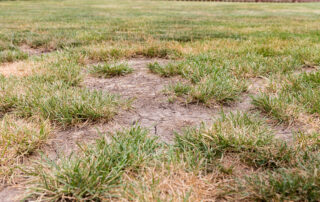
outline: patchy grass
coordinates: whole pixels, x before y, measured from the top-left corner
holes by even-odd
[[[243,185],[245,190],[243,193],[246,197],[247,200],[259,200],[264,201],[273,200],[277,200],[281,201],[285,200],[298,201],[316,201],[320,198],[320,193],[319,174],[316,167],[312,169],[303,170],[291,169],[280,169],[276,172],[267,172],[267,173],[249,176],[245,179],[246,181]]]
[[[226,199],[233,200],[245,199],[250,201],[261,200],[302,200],[307,198],[312,201],[319,196],[319,182],[318,168],[319,156],[315,147],[294,147],[274,138],[271,130],[260,118],[243,114],[237,114],[223,115],[211,125],[190,129],[183,133],[177,134],[173,145],[167,145],[158,142],[156,138],[148,135],[148,131],[136,126],[129,129],[102,137],[93,145],[80,146],[80,153],[64,157],[57,162],[49,159],[44,159],[28,170],[28,174],[32,176],[30,183],[30,197],[51,200],[189,200],[197,199],[210,200]]]
[[[152,72],[159,74],[166,77],[180,75],[189,81],[191,85],[186,85],[184,89],[181,88],[181,83],[178,83],[174,86],[169,87],[169,91],[171,88],[175,94],[179,96],[185,95],[187,102],[191,103],[194,102],[201,102],[206,104],[217,103],[229,103],[233,101],[237,100],[240,94],[246,91],[247,87],[245,80],[239,79],[232,74],[228,69],[218,66],[213,62],[216,60],[209,55],[198,55],[200,56],[190,58],[182,62],[174,64],[169,64],[165,66],[161,66],[157,63],[149,64],[148,67]]]
[[[284,200],[297,201],[317,201],[320,195],[319,188],[320,184],[319,183],[319,157],[318,150],[316,153],[308,151],[300,153],[297,157],[299,163],[290,168],[280,168],[273,171],[268,171],[259,173],[240,179],[239,180],[234,191],[237,196],[245,200],[252,200],[256,201],[259,200],[264,201],[275,200],[286,201]]]
[[[1,102],[0,111],[3,113],[13,113],[21,117],[27,118],[29,117],[40,116],[41,118],[48,119],[52,122],[64,127],[90,122],[105,122],[111,120],[113,117],[121,107],[127,107],[127,103],[125,100],[121,101],[119,97],[98,91],[93,91],[76,87],[70,87],[64,83],[58,82],[52,84],[44,82],[14,80],[2,78],[1,83],[1,89],[4,93],[0,97]],[[21,88],[15,88],[18,84]]]
[[[8,62],[12,62],[20,60],[23,60],[28,58],[28,54],[18,50],[4,50],[0,51],[0,63]]]
[[[288,76],[286,80],[280,83],[280,88],[276,90],[275,94],[261,94],[253,99],[253,103],[257,108],[266,113],[272,117],[280,122],[291,123],[298,122],[302,123],[307,124],[313,121],[317,121],[317,117],[320,113],[319,109],[320,93],[319,89],[320,75],[318,71],[317,72],[305,73],[305,72],[301,74]]]
[[[119,197],[119,190],[125,188],[123,184],[123,174],[128,173],[137,174],[157,155],[157,151],[163,147],[158,143],[154,137],[148,137],[147,131],[138,127],[134,127],[129,130],[118,132],[112,135],[109,142],[103,135],[94,145],[87,147],[81,147],[81,152],[77,155],[70,156],[63,159],[57,163],[48,159],[37,164],[29,173],[35,177],[31,191],[33,197],[38,197],[49,200],[98,200],[115,199]]]
[[[257,168],[279,168],[291,163],[294,153],[284,142],[276,141],[273,138],[272,132],[264,123],[253,117],[243,114],[231,114],[227,116],[223,114],[221,119],[218,120],[208,127],[202,126],[198,129],[191,129],[186,131],[185,134],[180,135],[176,135],[175,146],[177,149],[177,155],[182,157],[183,160],[189,164],[191,169],[199,169],[209,173],[212,169],[212,167],[217,167],[217,159],[218,159],[225,155],[239,155],[242,162]]]
[[[99,65],[94,65],[90,70],[90,74],[94,75],[92,76],[107,78],[118,76],[122,76],[133,72],[133,69],[128,66],[128,64],[97,64]]]
[[[20,166],[25,159],[27,157],[41,147],[41,146],[46,140],[51,131],[48,121],[43,121],[23,120],[11,115],[5,115],[0,121],[0,150],[1,154],[0,163],[0,179],[1,183],[5,183],[11,179],[16,171],[18,166]]]
[[[102,0],[31,1],[0,1],[0,108],[1,124],[0,133],[4,138],[1,144],[1,170],[4,181],[13,175],[13,170],[22,160],[40,147],[46,136],[49,126],[66,128],[88,123],[107,122],[123,108],[129,107],[130,102],[110,93],[90,90],[81,85],[87,73],[100,77],[122,76],[133,71],[127,65],[111,63],[137,57],[171,59],[170,63],[163,66],[157,63],[149,64],[150,71],[164,77],[180,76],[182,81],[167,86],[167,92],[171,101],[181,98],[187,103],[203,103],[211,106],[233,104],[251,92],[256,111],[264,113],[254,116],[251,110],[245,113],[225,115],[210,124],[189,129],[176,135],[173,145],[165,145],[148,136],[146,131],[136,128],[112,135],[111,139],[100,138],[96,144],[81,147],[79,153],[56,161],[46,160],[37,163],[32,171],[34,197],[38,199],[65,200],[199,201],[221,200],[272,201],[316,201],[319,197],[318,157],[320,124],[319,68],[320,62],[319,29],[319,3],[299,4],[264,4],[211,2]],[[274,137],[272,126],[262,116],[274,119],[273,123],[292,126],[295,130],[293,142],[287,143]],[[257,94],[246,89],[262,77],[271,82]],[[26,48],[39,53],[44,50],[56,50],[50,54],[28,54]],[[103,63],[92,68],[91,72],[84,71],[87,66],[99,62]]]

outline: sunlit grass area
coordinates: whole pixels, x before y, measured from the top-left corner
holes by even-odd
[[[13,185],[16,174],[22,175],[25,180],[24,189],[28,189],[27,198],[31,200],[66,201],[210,201],[218,200],[239,201],[318,201],[320,197],[319,153],[320,113],[320,3],[283,4],[263,3],[242,3],[129,0],[68,0],[62,1],[44,0],[25,1],[0,1],[0,179],[4,186]],[[160,103],[164,110],[180,105],[191,111],[190,105],[201,107],[210,112],[216,110],[215,118],[202,124],[193,125],[187,120],[183,125],[188,127],[171,134],[170,141],[164,142],[147,129],[139,126],[139,118],[120,131],[108,126],[108,131],[99,131],[100,137],[93,143],[80,144],[70,155],[60,154],[54,159],[39,154],[26,164],[28,157],[45,151],[46,141],[62,130],[69,131],[88,126],[112,124],[117,125],[117,115],[132,108],[132,104],[144,87],[142,82],[138,93],[125,97],[108,91],[112,86],[101,88],[111,77],[115,87],[122,84],[116,79],[133,79],[139,84],[141,78],[161,80],[167,82],[159,92],[151,94],[166,96],[168,104]],[[279,137],[278,133],[293,129],[290,138]],[[95,83],[87,87],[88,78]],[[132,83],[126,85],[125,91],[132,87]],[[132,59],[136,60],[135,67],[131,66]],[[157,134],[157,125],[152,125]],[[142,67],[141,62],[149,61]],[[222,109],[220,116],[217,109]]]

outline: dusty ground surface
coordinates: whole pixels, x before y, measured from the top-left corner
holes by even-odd
[[[46,53],[52,52],[53,50],[42,48],[33,48],[27,45],[22,45],[20,48],[20,50],[28,54],[29,55],[40,55]]]
[[[16,202],[21,201],[22,198],[23,200],[23,192],[24,192],[23,188],[22,188],[18,186],[9,186],[11,187],[6,187],[1,190],[0,193],[0,201],[3,202]]]
[[[19,62],[5,63],[0,65],[0,74],[7,77],[12,76],[22,77],[27,76],[32,74],[32,72],[33,68],[31,67],[35,64],[33,62],[17,61]]]

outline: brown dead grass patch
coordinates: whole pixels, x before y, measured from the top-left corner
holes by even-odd
[[[200,176],[190,172],[186,172],[183,167],[183,165],[167,165],[163,164],[159,167],[146,167],[141,175],[137,176],[133,176],[130,174],[125,176],[125,180],[130,184],[124,198],[128,200],[156,201],[161,200],[168,201],[181,201],[185,200],[190,201],[206,201],[215,200],[219,198],[221,194],[221,190],[218,188],[220,184],[226,183],[231,180],[228,176],[226,176],[217,170],[205,176]]]
[[[36,64],[36,62],[32,61],[19,61],[17,62],[9,63],[5,63],[1,65],[0,66],[0,74],[5,76],[6,77],[12,76],[21,77],[29,76],[33,74]]]
[[[34,48],[27,45],[22,45],[20,48],[20,50],[28,54],[29,55],[40,55],[46,53],[52,52],[53,50],[54,49],[49,50],[51,49],[39,48]]]
[[[17,118],[12,115],[5,115],[0,121],[0,183],[14,182],[14,175],[16,171],[16,168],[24,162],[26,157],[33,153],[36,150],[43,144],[50,132],[50,126],[47,121],[41,122],[30,120],[25,120]]]
[[[133,173],[127,173],[124,178],[124,180],[129,186],[125,193],[124,200],[143,201],[208,201],[227,200],[228,198],[227,187],[235,183],[235,179],[243,177],[259,171],[242,163],[240,159],[237,155],[227,155],[219,160],[218,166],[211,172],[207,174],[203,174],[196,172],[190,172],[186,170],[187,165],[182,162],[178,164],[174,163],[169,164],[165,163],[158,165],[144,168],[143,172],[138,175]]]

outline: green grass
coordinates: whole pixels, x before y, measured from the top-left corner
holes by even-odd
[[[175,146],[178,152],[177,155],[182,156],[183,160],[189,164],[192,169],[198,168],[207,172],[217,165],[218,159],[225,155],[238,155],[243,162],[251,166],[259,168],[276,168],[284,166],[291,163],[294,153],[284,142],[279,141],[275,141],[271,130],[262,122],[254,117],[251,117],[245,114],[241,114],[240,113],[227,115],[223,114],[222,117],[211,125],[194,129],[190,129],[180,136],[180,134],[176,135]]]
[[[82,80],[81,66],[77,61],[77,55],[58,53],[48,60],[40,59],[37,71],[31,76],[23,78],[9,77],[0,77],[0,87],[1,91],[0,98],[1,102],[0,107],[1,114],[12,113],[24,118],[35,117],[40,117],[44,119],[48,119],[59,126],[66,127],[72,126],[84,123],[95,122],[106,122],[112,119],[115,114],[122,108],[124,109],[129,107],[128,102],[115,95],[104,92],[79,87]]]
[[[68,87],[66,84],[59,82],[53,84],[43,83],[35,81],[24,81],[26,82],[1,78],[1,90],[5,93],[0,96],[1,103],[0,110],[3,113],[12,113],[25,118],[39,116],[44,119],[48,119],[54,123],[64,127],[75,125],[88,122],[106,122],[112,119],[121,107],[126,107],[126,100],[121,101],[119,97],[109,94],[76,87]],[[25,87],[16,88],[17,85]]]
[[[318,173],[319,165],[319,154],[316,153],[307,152],[297,155],[298,163],[294,167],[288,168],[280,168],[274,171],[268,171],[248,176],[242,179],[238,179],[238,183],[236,189],[232,190],[239,194],[244,200],[265,201],[275,200],[280,201],[318,201],[320,195],[319,172]]]
[[[93,76],[107,78],[118,76],[122,76],[133,72],[133,69],[131,68],[126,64],[104,64],[100,65],[94,65],[90,70],[90,72]]]
[[[190,177],[199,184],[190,184],[188,188],[205,192],[211,182],[212,188],[220,190],[212,195],[212,199],[217,199],[223,197],[236,200],[243,199],[251,201],[262,200],[292,200],[296,201],[307,200],[315,201],[319,195],[319,156],[314,147],[294,147],[274,138],[271,130],[260,118],[238,113],[227,115],[222,114],[221,118],[209,125],[196,129],[191,129],[176,135],[173,145],[167,145],[158,142],[157,138],[148,135],[148,131],[137,126],[99,138],[95,144],[79,146],[80,151],[67,157],[62,157],[58,162],[45,158],[24,171],[32,178],[29,182],[29,197],[50,200],[112,200],[121,199],[125,200],[142,199],[156,200],[163,199],[184,198],[189,196],[178,193],[185,188],[183,184],[176,183],[183,181],[187,183]],[[225,161],[229,156],[237,165],[226,166]],[[239,172],[234,169],[240,165],[245,166],[245,170]],[[213,178],[205,180],[205,176],[213,175]],[[189,197],[195,197],[191,191]],[[219,186],[214,185],[218,179]],[[161,183],[164,179],[165,186]],[[172,194],[167,196],[168,191]]]
[[[253,197],[250,200],[259,200],[263,201],[274,200],[285,201],[283,200],[302,201],[318,201],[320,194],[319,174],[316,168],[310,170],[301,170],[297,171],[296,169],[282,169],[275,172],[270,172],[263,174],[251,176],[247,177],[245,185],[247,190],[249,186],[250,193],[245,193],[251,196],[247,198]]]
[[[27,59],[28,57],[29,56],[25,53],[21,51],[17,50],[13,50],[7,49],[9,50],[4,50],[0,51],[0,63],[11,62],[17,61],[20,60]]]
[[[319,107],[320,95],[319,86],[320,78],[320,74],[317,70],[316,72],[306,73],[305,72],[298,75],[294,75],[288,76],[286,80],[281,82],[280,87],[275,94],[261,94],[253,99],[253,104],[259,109],[264,112],[268,114],[272,117],[280,122],[291,123],[301,121],[298,116],[302,114],[305,116],[317,116],[320,114]]]
[[[126,173],[133,173],[137,174],[157,156],[157,151],[163,146],[153,137],[149,137],[147,131],[138,127],[134,127],[130,129],[112,134],[109,142],[104,135],[97,140],[95,144],[88,147],[82,147],[79,154],[66,157],[57,163],[48,159],[37,164],[29,174],[35,176],[36,181],[31,189],[32,197],[40,197],[47,200],[76,200],[80,201],[87,200],[108,200],[120,198],[119,189],[124,189],[123,176]]]
[[[235,76],[226,68],[220,67],[222,66],[217,66],[216,61],[211,55],[200,55],[195,57],[191,57],[184,61],[174,64],[169,64],[165,66],[161,66],[157,63],[147,65],[151,72],[153,72],[165,77],[179,75],[181,76],[191,83],[191,85],[186,85],[185,89],[182,89],[180,83],[178,83],[174,86],[168,87],[175,93],[179,96],[185,93],[187,102],[201,102],[206,104],[215,103],[229,103],[236,100],[247,88],[245,80],[239,79]],[[181,89],[183,92],[181,94]]]

